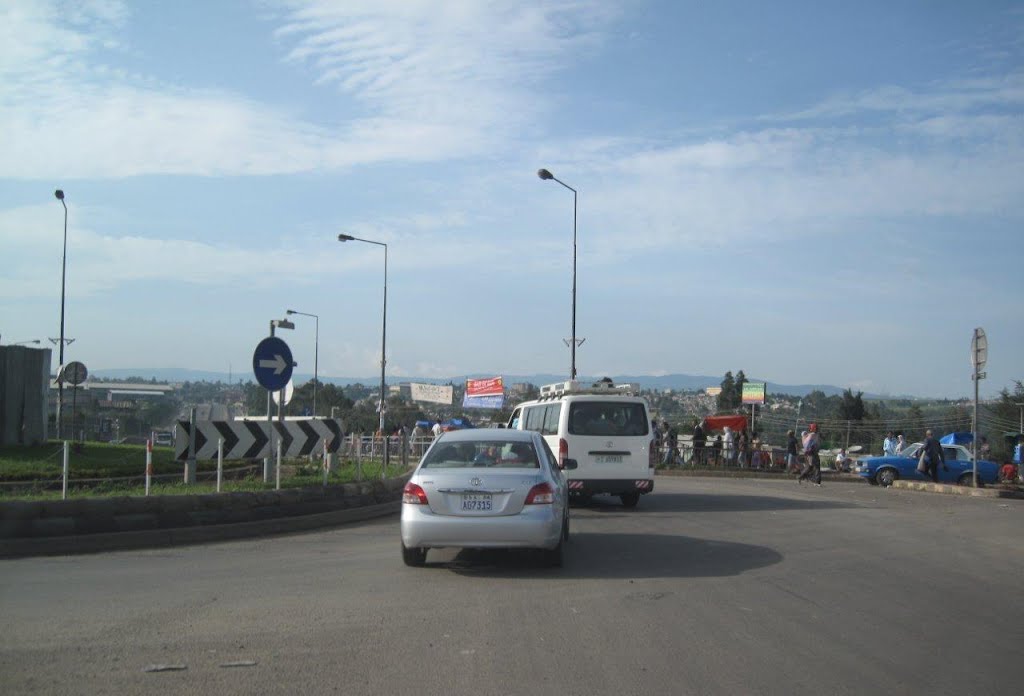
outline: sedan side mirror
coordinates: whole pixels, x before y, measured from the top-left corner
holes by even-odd
[[[577,460],[573,459],[564,459],[560,467],[560,468],[564,470],[572,470],[577,469],[578,465]]]

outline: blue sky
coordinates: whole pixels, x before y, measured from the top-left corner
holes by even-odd
[[[0,5],[0,332],[3,343],[58,335],[63,211],[52,190],[64,189],[68,208],[66,355],[92,368],[183,367],[249,374],[254,346],[287,308],[320,315],[320,375],[372,377],[379,369],[383,254],[379,246],[335,241],[341,232],[388,243],[388,375],[394,377],[567,372],[572,270],[572,193],[535,175],[542,166],[579,191],[578,246],[577,365],[581,375],[744,372],[781,383],[828,383],[878,393],[956,396],[972,393],[968,352],[973,327],[985,327],[991,345],[985,394],[1023,378],[1024,309],[1020,300],[1024,241],[1024,11],[1013,2],[492,2],[285,0],[156,3],[8,1]],[[285,332],[303,374],[313,372],[313,320],[299,317],[296,332]]]

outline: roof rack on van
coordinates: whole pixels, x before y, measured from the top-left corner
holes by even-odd
[[[588,386],[574,380],[545,385],[540,388],[540,400],[557,398],[569,394],[595,394],[629,396],[637,396],[640,392],[639,384],[631,383],[620,385],[616,385],[609,380],[605,379]]]

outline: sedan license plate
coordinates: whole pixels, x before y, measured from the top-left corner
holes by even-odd
[[[596,455],[595,458],[596,463],[622,463],[623,459],[622,455]]]
[[[472,494],[470,495],[464,495],[462,499],[462,510],[467,511],[492,511],[492,495],[488,494]]]

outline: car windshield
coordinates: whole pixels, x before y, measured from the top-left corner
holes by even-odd
[[[423,468],[503,467],[510,468],[539,468],[539,462],[536,451],[532,443],[520,441],[496,440],[474,441],[442,443],[428,451],[421,466]]]
[[[902,451],[901,455],[907,457],[915,457],[922,445],[922,443],[915,443],[908,446]]]
[[[573,435],[610,436],[638,436],[647,435],[649,431],[649,423],[642,403],[632,402],[608,401],[609,402],[588,401],[572,403],[570,408],[568,432]]]

